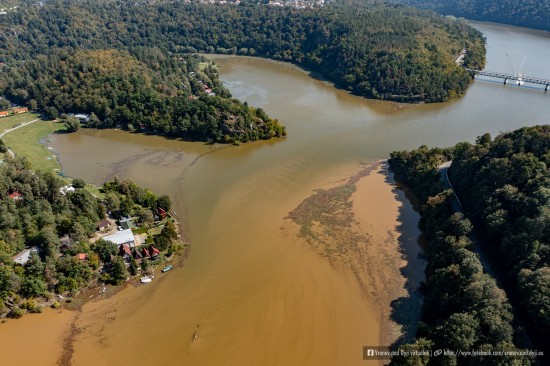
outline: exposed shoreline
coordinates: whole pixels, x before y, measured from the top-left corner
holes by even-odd
[[[399,229],[401,218],[402,195],[398,200],[396,190],[398,189],[389,172],[387,164],[383,159],[366,165],[361,170],[344,182],[325,189],[321,189],[301,203],[287,218],[298,226],[298,235],[304,239],[316,253],[328,260],[334,266],[345,270],[350,269],[368,299],[380,312],[380,345],[388,346],[399,338],[408,336],[403,330],[415,325],[409,324],[419,317],[419,304],[407,314],[408,324],[397,324],[395,310],[390,304],[397,300],[407,299],[418,295],[414,293],[419,281],[405,277],[404,268],[411,262],[418,262],[419,258],[407,257],[407,249]],[[412,286],[407,285],[412,282]]]
[[[270,58],[259,56],[242,55],[234,54],[215,54],[199,53],[214,62],[219,59],[258,59],[265,62],[283,66],[299,72],[321,83],[325,86],[334,89],[336,92],[341,93],[358,100],[369,103],[371,107],[378,106],[376,107],[384,106],[385,113],[391,113],[404,111],[417,106],[426,104],[425,102],[409,103],[392,100],[375,99],[355,94],[345,89],[336,86],[334,82],[319,73],[288,61],[275,60]],[[438,102],[437,104],[453,102],[452,101]],[[456,98],[457,101],[460,97]],[[392,108],[387,108],[389,106]]]

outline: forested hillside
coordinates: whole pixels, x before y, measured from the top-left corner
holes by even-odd
[[[444,15],[453,15],[475,20],[496,22],[521,26],[540,29],[550,30],[550,2],[547,0],[524,0],[520,1],[512,0],[391,0],[422,8],[436,11]]]
[[[250,107],[230,97],[229,93],[219,80],[216,68],[207,60],[198,56],[167,56],[157,49],[149,48],[135,48],[134,56],[124,51],[108,50],[71,52],[67,50],[53,50],[46,55],[38,55],[34,58],[10,63],[0,75],[0,87],[8,98],[19,103],[30,105],[34,109],[43,110],[48,117],[55,118],[59,113],[80,112],[94,113],[89,125],[93,127],[113,127],[119,125],[132,130],[141,129],[169,136],[220,142],[251,141],[285,135],[284,127],[268,117],[262,110]]]
[[[477,228],[487,251],[493,259],[514,290],[513,295],[520,305],[529,332],[539,348],[543,347],[547,354],[550,350],[548,339],[550,339],[550,125],[525,128],[499,136],[493,142],[487,138],[476,146],[465,143],[456,146],[452,165],[449,175],[464,206]]]
[[[186,4],[182,2],[164,2],[151,5],[145,2],[116,1],[52,0],[41,6],[24,6],[4,17],[0,29],[0,62],[10,63],[15,60],[25,60],[40,54],[48,54],[52,48],[91,49],[125,49],[133,53],[137,47],[156,47],[166,54],[178,54],[186,52],[227,53],[259,56],[292,62],[317,72],[353,93],[371,98],[431,102],[448,100],[461,95],[472,80],[467,72],[453,62],[464,47],[469,51],[465,64],[475,68],[483,66],[485,50],[481,34],[463,22],[447,19],[432,13],[396,5],[386,5],[356,2],[348,5],[329,6],[319,9],[299,9],[252,4],[224,5]]]
[[[426,280],[422,290],[425,297],[422,323],[419,327],[416,344],[405,346],[411,349],[434,348],[463,349],[507,349],[515,342],[522,340],[520,324],[513,321],[509,299],[514,303],[536,349],[548,352],[550,320],[550,125],[522,129],[501,135],[494,140],[487,134],[479,138],[476,144],[462,143],[447,149],[429,149],[425,147],[409,152],[393,152],[389,163],[398,180],[407,184],[423,202],[420,226],[428,241],[426,248],[429,263],[426,272]],[[474,254],[469,234],[473,228],[495,270],[504,280],[508,293],[507,297],[491,277],[482,273],[479,258]],[[445,191],[439,176],[438,165],[451,159],[450,179],[471,222],[459,213],[454,213],[450,203],[451,195],[449,191]],[[507,365],[528,364],[529,358],[501,359]],[[476,360],[458,358],[459,364],[481,364]],[[410,364],[408,359],[395,358],[392,364],[400,365]],[[418,364],[441,364],[427,359]],[[518,346],[527,346],[524,339]]]

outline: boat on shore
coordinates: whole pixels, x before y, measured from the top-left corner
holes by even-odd
[[[152,276],[143,276],[145,277],[141,277],[140,282],[143,283],[148,283],[152,282],[152,281],[154,277]]]
[[[170,271],[170,270],[174,268],[173,267],[172,265],[168,265],[161,270],[164,273]]]

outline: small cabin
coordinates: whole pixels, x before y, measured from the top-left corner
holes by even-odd
[[[77,114],[75,114],[74,117],[76,117],[79,121],[79,122],[84,124],[89,122],[90,120],[90,115],[81,113]]]
[[[111,225],[110,221],[109,221],[105,219],[96,223],[96,226],[97,230],[103,233],[108,232],[112,229],[112,225]]]
[[[28,108],[26,107],[16,107],[18,108],[13,108],[13,113],[15,114],[19,114],[28,112]]]

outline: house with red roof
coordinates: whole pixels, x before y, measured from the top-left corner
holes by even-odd
[[[14,193],[9,194],[9,198],[15,201],[23,200],[24,199],[24,195],[21,193],[17,191],[13,192]]]
[[[145,258],[150,258],[151,256],[148,249],[146,248],[142,248],[141,251],[142,257]]]
[[[88,254],[84,253],[78,253],[75,257],[76,259],[80,261],[84,261],[88,259]]]
[[[151,259],[156,259],[160,255],[160,251],[156,248],[152,246],[149,248],[149,252],[151,255]]]
[[[122,256],[125,261],[129,261],[131,257],[132,259],[132,253],[129,244],[122,244],[121,246],[120,244],[119,251],[120,255]]]

